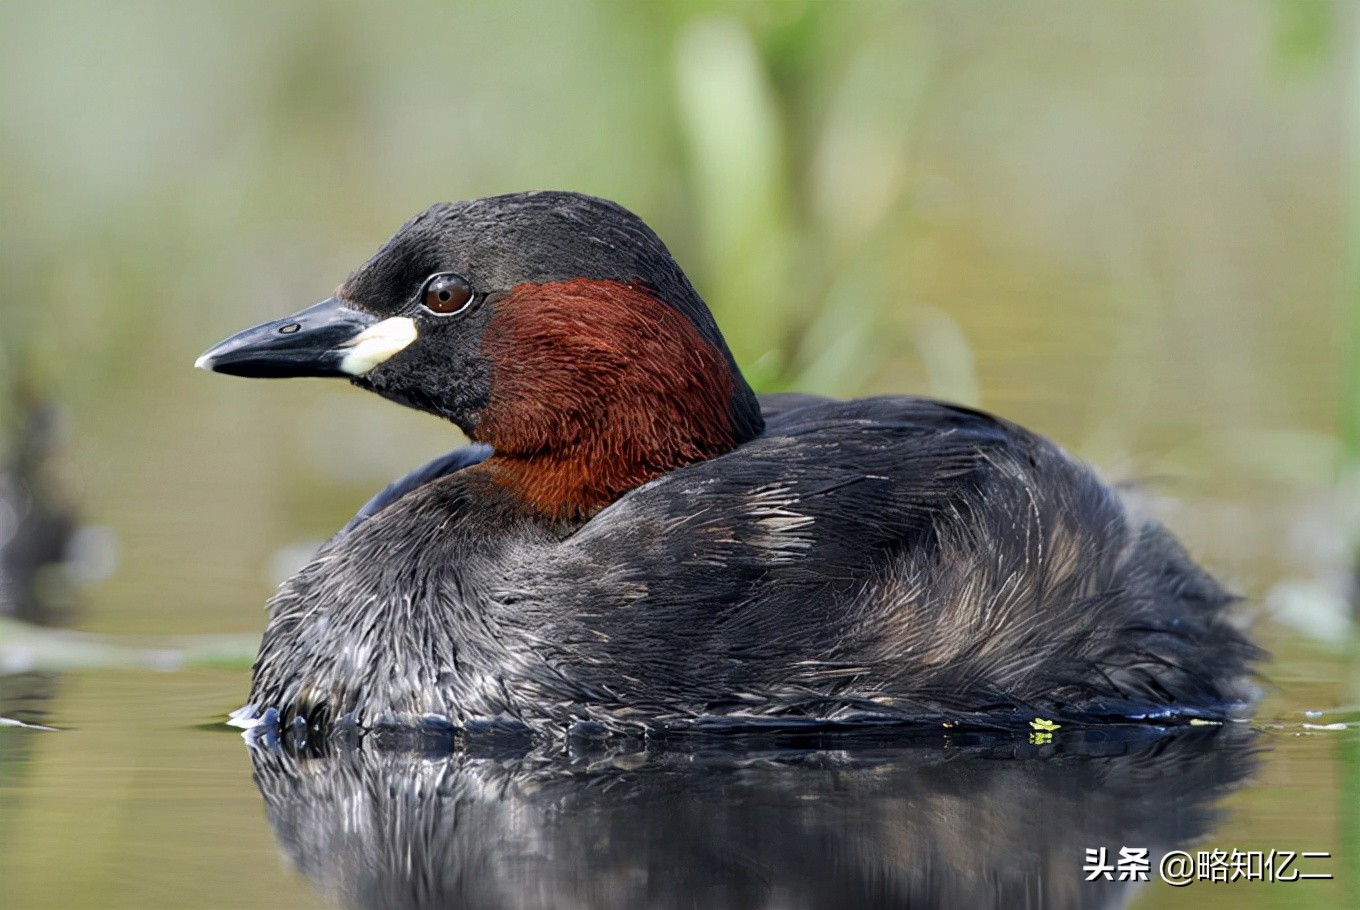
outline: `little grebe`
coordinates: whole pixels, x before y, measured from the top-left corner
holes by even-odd
[[[658,237],[632,213],[608,201],[572,193],[533,192],[434,206],[407,223],[329,299],[289,317],[245,330],[204,353],[198,367],[248,377],[336,376],[457,424],[473,442],[385,489],[276,594],[254,671],[250,710],[287,721],[364,727],[438,720],[468,727],[509,725],[542,733],[830,726],[902,722],[1022,724],[1038,718],[1076,721],[1225,719],[1250,709],[1255,648],[1224,616],[1232,596],[1190,560],[1171,536],[1057,446],[995,416],[912,396],[840,401],[793,395],[756,396],[741,375],[710,312]]]

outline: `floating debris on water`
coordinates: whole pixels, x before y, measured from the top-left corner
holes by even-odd
[[[0,716],[0,727],[12,727],[31,730],[49,732],[59,732],[58,728],[37,724],[33,724],[11,718]]]

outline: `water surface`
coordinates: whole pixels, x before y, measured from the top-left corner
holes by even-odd
[[[58,726],[58,733],[0,728],[0,881],[6,907],[722,907],[1341,907],[1356,873],[1350,795],[1360,744],[1356,713],[1333,709],[1304,720],[1301,706],[1327,703],[1329,684],[1292,679],[1255,726],[1189,729],[1162,735],[1134,728],[1019,736],[926,736],[910,741],[675,742],[668,748],[582,746],[542,750],[514,744],[457,749],[448,742],[375,737],[350,746],[248,747],[238,733],[215,723],[241,696],[246,678],[239,670],[174,672],[117,671],[7,677],[2,714]],[[1334,873],[1340,881],[1197,883],[1177,889],[1162,883],[1085,882],[1086,849],[1147,848],[1153,863],[1169,849],[1330,851],[1333,859],[1299,865],[1303,871]],[[1349,724],[1347,730],[1308,730],[1304,725]]]

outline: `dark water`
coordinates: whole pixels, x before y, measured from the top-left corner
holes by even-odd
[[[306,759],[255,749],[251,757],[272,826],[285,852],[322,892],[355,906],[588,907],[989,907],[1102,905],[1115,889],[1084,884],[1075,862],[1087,846],[1117,851],[1126,842],[1150,847],[1152,858],[1209,830],[1213,798],[1243,780],[1252,766],[1250,738],[1197,732],[1149,741],[1103,734],[1048,748],[1004,742],[914,748],[828,743],[779,748],[757,745],[570,755],[482,755],[389,751],[377,745]]]
[[[868,739],[694,740],[651,746],[532,748],[383,735],[345,744],[284,744],[259,736],[251,743],[216,722],[246,682],[239,670],[117,671],[3,677],[0,714],[59,726],[61,733],[0,728],[0,893],[5,908],[136,907],[989,907],[1347,907],[1355,879],[1355,773],[1360,744],[1355,713],[1224,728],[1066,730],[1015,737],[930,734],[907,742]],[[1199,882],[1176,888],[1157,880],[1159,863],[1168,850],[1332,853],[1292,864],[1293,872],[1334,874],[1338,880]],[[1086,881],[1087,850],[1104,850],[1117,879],[1120,848],[1146,849],[1151,882]],[[1316,700],[1323,692],[1303,679],[1286,684],[1293,695]],[[1348,724],[1345,730],[1307,729],[1305,725]],[[1297,709],[1273,701],[1266,709],[1287,714]]]

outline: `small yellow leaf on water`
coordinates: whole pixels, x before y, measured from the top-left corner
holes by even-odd
[[[1189,725],[1194,726],[1222,726],[1221,722],[1206,719],[1196,718],[1189,719]]]
[[[1060,728],[1060,724],[1054,722],[1043,718],[1037,717],[1030,722],[1031,729],[1050,732]]]

